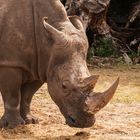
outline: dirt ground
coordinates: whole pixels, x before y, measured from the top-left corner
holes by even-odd
[[[39,118],[40,123],[35,125],[30,125],[20,126],[13,130],[3,130],[5,129],[0,130],[0,140],[59,140],[140,140],[140,67],[133,67],[129,68],[125,67],[125,68],[101,69],[97,68],[95,69],[91,69],[91,73],[95,74],[99,74],[100,76],[99,80],[95,89],[95,91],[102,91],[106,89],[116,77],[120,76],[121,80],[118,88],[116,93],[114,97],[109,104],[96,115],[96,122],[94,126],[90,128],[82,129],[71,128],[65,124],[65,121],[58,108],[53,102],[49,96],[47,90],[47,85],[45,84],[37,93],[34,97],[32,104],[32,112],[35,116]],[[3,114],[3,108],[2,103],[0,100],[0,116]]]

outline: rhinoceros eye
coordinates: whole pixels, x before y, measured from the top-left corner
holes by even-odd
[[[68,81],[63,81],[62,84],[62,88],[65,92],[68,88]]]
[[[67,89],[66,85],[62,84],[62,87],[65,91]]]
[[[67,81],[63,81],[62,85],[62,89],[64,92],[65,93],[70,93],[72,88],[70,82],[66,80]]]

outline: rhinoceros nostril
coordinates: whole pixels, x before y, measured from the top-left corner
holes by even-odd
[[[68,118],[71,123],[75,123],[77,121],[75,119],[70,116]]]

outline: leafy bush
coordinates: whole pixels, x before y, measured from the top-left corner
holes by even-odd
[[[101,38],[94,43],[93,44],[91,47],[93,47],[95,51],[94,52],[96,56],[106,57],[110,57],[115,55],[116,51],[116,50],[113,46],[112,40],[111,39]]]

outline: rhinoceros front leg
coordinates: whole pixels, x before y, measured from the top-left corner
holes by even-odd
[[[20,115],[20,99],[21,97],[20,90],[22,79],[22,73],[20,69],[16,68],[0,67],[0,89],[2,96],[4,104],[4,113],[0,121],[0,128],[15,128],[17,125],[24,124],[24,121]]]
[[[42,86],[43,82],[39,81],[35,81],[31,83],[26,83],[26,84],[22,86],[21,91],[21,100],[20,109],[20,113],[26,124],[34,124],[38,123],[38,119],[31,114],[30,111],[30,106],[32,98],[36,91]]]

